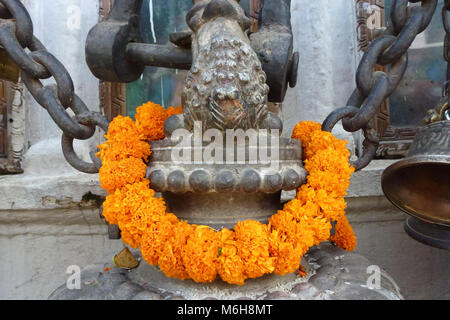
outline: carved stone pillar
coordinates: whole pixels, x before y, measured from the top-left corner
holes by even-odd
[[[25,147],[25,113],[23,101],[23,85],[21,82],[17,83],[13,83],[6,81],[0,81],[0,174],[11,174],[22,173],[21,163]]]

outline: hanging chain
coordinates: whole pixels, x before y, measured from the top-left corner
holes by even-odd
[[[29,13],[19,0],[0,0],[0,43],[11,58],[21,70],[21,77],[27,88],[36,101],[44,108],[62,131],[62,148],[65,159],[77,170],[87,173],[98,173],[101,164],[92,151],[90,155],[93,163],[85,162],[78,157],[74,150],[73,143],[74,139],[85,140],[91,138],[94,134],[97,125],[106,132],[109,124],[106,118],[99,113],[90,111],[80,97],[75,93],[74,86],[71,76],[59,60],[49,52],[33,34],[33,25]],[[56,83],[44,86],[41,80],[53,77]],[[75,116],[71,116],[65,111],[69,108],[74,112]]]
[[[443,87],[443,97],[447,98],[446,106],[445,104],[441,111],[440,118],[446,120],[450,120],[450,94],[449,90],[450,84],[450,26],[448,17],[448,13],[450,10],[450,0],[445,0],[445,2],[442,11],[442,18],[445,32],[444,47],[444,51],[443,56],[447,63],[447,70],[446,81]]]
[[[345,130],[349,132],[355,132],[362,129],[364,134],[363,153],[352,165],[358,170],[366,167],[375,156],[379,145],[380,138],[374,128],[375,116],[379,113],[382,104],[395,90],[402,79],[408,64],[408,50],[417,35],[425,30],[430,23],[436,9],[438,0],[394,0],[391,9],[391,15],[387,28],[382,35],[372,42],[361,59],[356,75],[356,83],[357,87],[347,102],[346,107],[339,108],[330,114],[322,125],[323,130],[331,132],[336,123],[341,120]],[[376,64],[388,67],[389,72],[374,71]],[[408,5],[411,3],[421,3],[421,5]]]

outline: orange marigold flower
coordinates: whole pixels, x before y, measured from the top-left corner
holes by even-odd
[[[138,139],[143,138],[139,131],[134,121],[130,117],[126,117],[119,115],[112,120],[108,128],[108,132],[105,136],[108,141],[113,142],[124,140],[133,141],[137,138]]]
[[[275,262],[275,266],[274,273],[280,275],[285,275],[293,272],[298,269],[302,257],[305,252],[296,242],[290,241],[284,236],[278,232],[275,228],[270,235],[270,250],[271,256],[276,258]]]
[[[175,236],[174,230],[179,220],[172,214],[167,214],[156,218],[155,217],[155,222],[149,226],[147,230],[143,235],[141,241],[141,251],[143,259],[146,260],[149,264],[154,265],[158,264],[159,259],[162,255],[167,241]]]
[[[108,195],[103,203],[103,209],[102,214],[108,222],[108,223],[113,224],[118,224],[118,217],[120,217],[124,209],[122,205],[123,196],[120,192],[116,192],[113,194]]]
[[[126,244],[127,244],[133,248],[137,249],[140,245],[140,242],[141,238],[138,234],[130,232],[130,230],[125,228],[121,228],[121,235],[122,241]]]
[[[183,111],[181,106],[177,106],[179,107],[168,107],[166,110],[167,118],[173,115],[180,114],[182,114]]]
[[[357,244],[356,237],[352,228],[346,216],[342,216],[337,222],[335,228],[335,235],[331,236],[330,240],[341,248],[348,251],[353,251]]]
[[[229,229],[223,228],[220,233],[221,245],[219,248],[217,269],[218,267],[218,273],[222,280],[230,284],[243,285],[247,277],[245,274],[245,268],[244,263],[241,258],[238,254],[238,250],[236,242],[235,233]]]
[[[218,254],[220,242],[219,234],[209,227],[203,226],[198,226],[194,232],[189,238],[185,247],[183,258],[183,263],[190,277],[196,282],[211,282],[217,277]]]
[[[305,158],[306,153],[305,151],[309,146],[311,142],[311,136],[313,132],[322,130],[321,129],[321,125],[318,123],[311,121],[302,121],[304,122],[300,122],[293,128],[292,138],[299,140],[302,142],[303,152],[303,157]]]
[[[165,137],[164,132],[164,122],[167,118],[167,114],[165,109],[161,105],[151,102],[147,102],[141,106],[136,109],[136,126],[140,132],[144,135],[145,139],[150,140],[160,140]]]
[[[275,259],[270,256],[269,248],[270,246],[268,226],[253,220],[246,220],[248,221],[238,222],[234,229],[235,229],[237,252],[243,262],[245,270],[245,275],[249,278],[258,278],[265,274],[273,272],[274,268]]]
[[[99,172],[99,178],[101,185],[107,192],[112,193],[117,189],[126,185],[135,183],[141,181],[145,175],[147,167],[145,163],[141,159],[137,158],[128,158],[118,161],[113,161],[104,163],[101,168]]]
[[[184,266],[183,261],[184,248],[186,245],[188,239],[195,229],[195,227],[189,224],[185,221],[179,222],[174,227],[174,236],[168,239],[164,246],[163,251],[158,260],[158,264],[160,268],[166,276],[183,280],[188,279],[189,275]]]
[[[303,121],[296,124],[293,130],[292,137],[292,138],[297,139],[301,141],[306,145],[307,145],[310,139],[311,134],[316,131],[321,131],[321,126],[319,123],[311,121]]]
[[[138,141],[120,141],[113,143],[108,141],[100,145],[98,145],[99,151],[97,154],[103,162],[112,161],[119,161],[131,157],[141,159],[147,161],[148,157],[151,153],[149,143],[145,141]]]

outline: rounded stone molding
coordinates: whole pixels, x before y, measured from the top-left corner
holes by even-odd
[[[194,192],[207,192],[211,187],[211,176],[209,172],[205,170],[201,169],[200,169],[193,171],[189,178],[189,183]]]
[[[182,114],[175,114],[177,115],[173,115],[166,119],[164,123],[164,132],[166,137],[170,137],[173,133],[175,130],[184,128],[184,118]]]
[[[217,191],[223,193],[228,192],[232,192],[235,188],[237,181],[237,179],[233,172],[229,170],[222,170],[220,171],[219,171],[215,178],[215,187]]]
[[[263,191],[267,193],[274,193],[282,189],[283,181],[283,180],[282,176],[278,173],[273,173],[275,174],[269,174],[264,177],[264,180]]]
[[[111,267],[111,263],[102,263],[90,265],[83,269],[81,275],[81,290],[68,290],[65,283],[57,289],[50,295],[49,300],[83,300],[87,299],[102,300],[229,300],[399,300],[403,298],[397,285],[385,271],[380,268],[380,287],[370,288],[367,269],[373,265],[369,260],[358,254],[345,251],[329,243],[322,243],[321,245],[311,248],[301,261],[307,272],[307,276],[301,278],[296,274],[289,274],[285,276],[267,275],[258,279],[250,279],[242,286],[233,286],[217,280],[210,284],[201,284],[188,280],[182,281],[175,279],[167,278],[157,267],[153,267],[142,261],[136,269],[128,270],[121,268],[113,268],[105,273],[105,268]],[[109,257],[103,261],[110,261]],[[134,255],[139,255],[137,250]]]
[[[256,170],[252,169],[247,169],[242,172],[241,181],[241,186],[243,191],[247,193],[251,193],[256,192],[260,189],[261,182],[261,178],[259,173]]]
[[[283,178],[282,189],[286,191],[292,190],[297,188],[298,187],[305,181],[306,175],[302,175],[298,172],[295,170],[291,168],[284,170],[283,174]]]
[[[164,172],[162,171],[164,170],[153,170],[149,175],[149,180],[151,181],[152,187],[156,192],[160,192],[166,188],[166,177]]]
[[[175,193],[182,192],[185,190],[186,180],[185,182],[186,178],[184,172],[181,170],[175,170],[170,173],[167,178],[167,182],[168,190]]]
[[[209,146],[205,141],[199,147],[193,139],[191,145],[188,140],[195,138],[191,136],[182,138],[186,140],[181,144],[179,139],[167,139],[150,142],[152,153],[147,171],[147,177],[150,181],[151,188],[159,192],[165,192],[184,193],[188,192],[205,193],[217,192],[222,193],[237,191],[248,193],[261,192],[271,194],[284,190],[292,190],[296,189],[306,182],[307,173],[303,167],[301,142],[296,140],[280,137],[279,142],[275,145],[279,154],[272,159],[268,155],[272,155],[271,144],[267,145],[264,150],[260,150],[262,146],[250,144],[241,148],[235,145],[235,157],[239,151],[245,153],[245,161],[229,161],[226,156],[228,146],[216,151],[224,157],[219,159],[215,158],[211,161],[184,159],[184,154],[188,155],[210,153]],[[257,162],[249,160],[255,149],[259,152]],[[180,159],[175,158],[171,150],[177,150],[175,157],[183,155]],[[270,140],[272,136],[266,136]]]

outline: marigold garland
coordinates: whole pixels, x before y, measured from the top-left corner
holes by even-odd
[[[181,107],[165,109],[157,104],[149,102],[137,108],[136,121],[128,117],[118,116],[111,123],[106,137],[107,141],[99,146],[101,160],[100,181],[103,188],[109,193],[103,205],[103,214],[109,223],[118,225],[122,232],[122,240],[133,248],[140,248],[144,260],[153,265],[157,265],[167,276],[183,280],[192,279],[197,282],[212,282],[218,275],[227,283],[241,285],[249,278],[257,278],[270,273],[284,275],[298,270],[301,258],[311,246],[330,240],[345,250],[353,250],[356,245],[356,238],[345,214],[346,204],[344,200],[351,175],[354,171],[348,161],[350,154],[346,147],[347,142],[337,139],[330,133],[321,131],[321,125],[312,121],[300,122],[295,126],[292,137],[302,141],[305,167],[309,174],[306,184],[298,189],[296,197],[270,218],[267,225],[252,220],[239,222],[233,230],[225,229],[216,231],[207,226],[192,225],[180,220],[172,213],[167,213],[164,201],[156,197],[145,176],[148,158],[151,153],[148,141],[164,138],[163,124],[168,117],[182,112]],[[335,234],[331,237],[332,221],[336,221]]]

